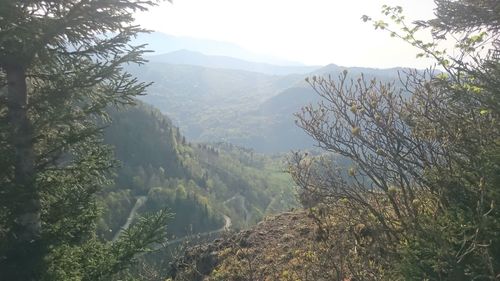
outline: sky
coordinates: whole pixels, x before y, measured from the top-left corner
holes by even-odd
[[[413,47],[397,38],[391,38],[387,32],[374,29],[372,25],[361,20],[361,16],[366,14],[375,19],[382,18],[381,9],[382,4],[403,6],[404,14],[409,21],[417,19],[428,19],[433,18],[434,0],[254,0],[173,0],[173,4],[166,1],[148,11],[136,15],[137,22],[146,28],[172,35],[215,40],[233,43],[255,53],[270,55],[278,58],[301,62],[310,65],[325,65],[331,63],[344,66],[355,66],[385,68],[398,66],[424,68],[430,65],[431,61],[415,57],[418,51]]]

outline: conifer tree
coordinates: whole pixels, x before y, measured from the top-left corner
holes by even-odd
[[[0,2],[0,236],[0,275],[8,280],[107,280],[126,266],[137,252],[146,250],[148,244],[162,240],[167,213],[161,212],[131,228],[121,240],[113,244],[98,241],[95,237],[95,221],[99,214],[94,195],[110,182],[108,176],[114,164],[110,149],[101,143],[101,130],[109,120],[105,109],[112,105],[124,105],[133,103],[133,98],[142,93],[148,85],[139,81],[123,70],[123,66],[130,63],[142,63],[143,46],[130,46],[129,41],[140,32],[146,31],[133,23],[133,12],[145,11],[158,1],[126,0],[17,1],[6,0]]]

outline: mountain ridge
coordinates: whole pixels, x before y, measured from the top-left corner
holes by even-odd
[[[132,40],[132,45],[146,45],[146,49],[150,50],[156,54],[168,53],[176,50],[187,49],[193,51],[200,52],[207,55],[213,55],[228,56],[244,60],[288,66],[304,66],[303,63],[275,57],[270,55],[258,54],[247,50],[237,44],[226,42],[207,39],[195,38],[180,36],[176,36],[160,32],[152,32],[150,33],[142,33]]]
[[[272,75],[263,73],[184,64],[174,64],[152,61],[142,66],[129,69],[143,81],[153,81],[154,83],[147,91],[147,95],[140,97],[142,101],[152,104],[171,117],[185,135],[193,141],[212,142],[225,141],[251,148],[259,152],[280,152],[308,148],[314,145],[310,138],[295,125],[293,114],[309,103],[317,103],[320,99],[304,79],[313,75],[330,76],[335,79],[346,70],[351,78],[356,79],[362,72],[366,79],[376,78],[383,82],[397,82],[399,78],[398,73],[402,68],[383,69],[363,68],[349,68],[331,64],[309,73],[284,75]],[[192,54],[190,51],[183,54]]]
[[[207,55],[200,52],[193,51],[186,49],[180,49],[172,52],[150,56],[147,59],[153,62],[160,62],[174,64],[191,65],[215,68],[241,70],[266,74],[277,75],[300,74],[304,74],[312,72],[320,68],[322,66],[286,66],[267,63],[250,61],[228,56],[214,55]]]

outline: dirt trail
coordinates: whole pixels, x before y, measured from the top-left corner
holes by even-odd
[[[248,226],[251,219],[251,215],[245,205],[245,197],[239,194],[237,194],[223,202],[224,205],[227,206],[226,204],[234,200],[235,200],[239,199],[240,207],[243,210],[245,222],[246,226]]]
[[[131,210],[127,219],[126,222],[114,236],[112,240],[112,242],[116,241],[123,231],[129,228],[130,225],[134,219],[137,213],[137,211],[140,207],[144,205],[147,200],[147,196],[139,196],[136,201],[135,205],[134,206]]]
[[[232,222],[231,218],[226,215],[222,214],[225,224],[220,228],[215,230],[194,234],[185,236],[172,240],[168,240],[166,243],[155,246],[155,250],[165,246],[168,246],[179,243],[192,238],[200,238],[208,236],[230,230],[231,226],[232,226]],[[134,206],[131,210],[127,219],[125,223],[115,235],[112,240],[112,242],[116,241],[122,233],[125,230],[129,228],[135,217],[139,208],[145,204],[147,200],[147,196],[138,197]]]
[[[211,231],[210,231],[188,235],[178,238],[171,240],[169,240],[165,243],[156,247],[155,246],[155,250],[160,248],[164,246],[168,246],[183,242],[184,241],[195,238],[201,238],[209,236],[226,231],[229,231],[232,225],[232,221],[230,217],[222,213],[225,223],[221,228]],[[239,199],[240,207],[243,211],[245,215],[245,222],[248,226],[248,223],[251,218],[251,216],[248,211],[245,205],[245,197],[238,194],[234,196],[223,202],[224,205],[234,200]]]
[[[227,216],[223,215],[225,222],[224,226],[216,230],[199,233],[185,236],[176,239],[170,240],[167,241],[167,242],[157,246],[155,249],[156,250],[162,247],[164,247],[183,242],[183,241],[194,238],[201,238],[209,236],[226,231],[230,230],[232,223],[231,219]]]

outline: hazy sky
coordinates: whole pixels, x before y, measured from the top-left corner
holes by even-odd
[[[362,22],[360,18],[364,13],[378,19],[382,17],[380,11],[383,4],[402,6],[408,19],[427,19],[433,17],[434,0],[276,0],[174,0],[173,4],[166,2],[148,12],[137,15],[137,22],[148,28],[174,35],[210,39],[234,43],[253,52],[301,62],[308,64],[323,64],[333,63],[344,66],[389,67],[398,66],[421,67],[428,66],[429,61],[414,58],[417,50],[398,39],[390,37],[388,33],[373,28],[371,24]]]

